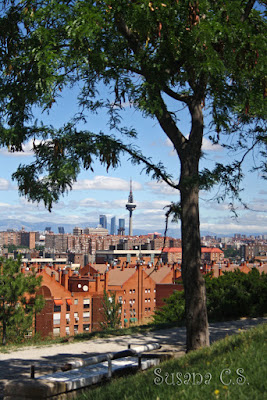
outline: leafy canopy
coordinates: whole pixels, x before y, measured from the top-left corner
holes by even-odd
[[[17,339],[23,337],[27,330],[32,327],[34,313],[40,311],[44,305],[44,301],[42,296],[37,296],[36,292],[40,286],[42,277],[37,277],[33,270],[26,274],[21,272],[21,257],[16,260],[0,257],[0,323],[2,331],[2,340],[4,345],[9,333],[16,332]]]
[[[118,166],[121,154],[128,153],[133,163],[144,163],[146,172],[178,189],[177,181],[170,176],[161,163],[156,165],[139,151],[133,144],[137,134],[133,128],[124,126],[121,111],[129,104],[142,112],[145,117],[156,118],[172,143],[181,161],[194,153],[197,160],[201,155],[202,132],[192,129],[189,135],[181,130],[177,112],[169,111],[168,98],[187,107],[195,124],[192,109],[201,102],[203,112],[211,121],[210,139],[217,143],[232,133],[231,141],[221,143],[231,151],[240,148],[243,152],[240,159],[234,159],[231,165],[217,164],[213,171],[206,169],[191,178],[203,188],[208,188],[219,182],[225,189],[224,195],[231,193],[238,197],[239,184],[242,177],[241,167],[245,157],[251,149],[256,149],[259,155],[257,167],[266,171],[266,95],[267,91],[266,56],[266,15],[264,1],[245,1],[241,0],[157,1],[110,0],[106,1],[76,0],[63,1],[45,0],[26,0],[20,2],[6,1],[1,17],[0,28],[1,51],[0,56],[0,146],[8,146],[11,151],[21,150],[24,142],[33,139],[35,160],[32,164],[20,166],[13,176],[18,182],[20,192],[32,200],[41,201],[50,209],[60,195],[72,187],[81,168],[93,170],[93,162],[97,158],[108,168]],[[34,107],[48,112],[67,87],[79,87],[79,113],[71,117],[68,123],[59,129],[34,121]],[[82,126],[90,126],[89,114],[105,109],[108,114],[111,133],[91,132]]]

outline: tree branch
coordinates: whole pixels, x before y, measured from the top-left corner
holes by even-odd
[[[165,86],[163,90],[165,93],[174,99],[185,103],[188,104],[189,104],[190,100],[191,97],[188,95],[182,95],[175,92],[167,86]]]
[[[241,22],[244,22],[248,17],[255,3],[255,0],[249,0],[246,5],[244,13],[241,17]]]

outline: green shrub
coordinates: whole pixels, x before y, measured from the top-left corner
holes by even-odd
[[[207,300],[207,308],[209,320],[219,321],[220,320],[234,319],[242,317],[261,316],[267,313],[267,274],[260,274],[256,268],[253,268],[247,275],[239,270],[232,272],[224,272],[223,275],[217,278],[212,278],[210,274],[205,276]],[[154,317],[154,321],[158,323],[168,322],[173,322],[182,323],[185,317],[184,291],[180,292],[176,291],[167,299],[165,299],[165,304],[161,309],[156,311]]]

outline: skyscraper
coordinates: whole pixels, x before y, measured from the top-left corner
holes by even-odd
[[[107,229],[107,219],[106,215],[100,215],[99,219],[99,223],[103,228]]]
[[[119,222],[118,235],[124,235],[125,233],[125,219],[119,219]]]
[[[126,204],[126,208],[129,212],[129,236],[131,236],[133,235],[132,226],[132,213],[135,209],[136,208],[136,204],[134,203],[132,189],[132,180],[130,180],[130,192],[128,198],[128,203]]]
[[[111,229],[110,233],[111,235],[115,235],[116,233],[116,218],[115,216],[111,218]]]
[[[65,227],[59,226],[58,229],[58,233],[60,234],[64,234],[65,233],[64,228]]]

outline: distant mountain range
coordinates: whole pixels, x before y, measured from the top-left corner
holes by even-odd
[[[73,233],[73,228],[78,225],[68,223],[64,223],[48,222],[47,221],[41,222],[28,222],[17,219],[2,219],[0,222],[0,231],[5,231],[9,229],[21,230],[23,226],[26,231],[36,231],[43,232],[47,227],[51,227],[51,231],[58,234],[58,227],[63,226],[66,233]],[[207,236],[207,235],[220,237],[233,236],[229,234],[223,234],[206,231],[201,231],[201,236]],[[167,234],[167,235],[171,237],[180,238],[180,229],[169,228]],[[154,232],[151,230],[133,229],[133,235],[145,235]],[[96,227],[98,224],[97,220],[95,223],[87,222],[82,223],[77,226],[82,228],[89,227]],[[237,232],[237,233],[249,235],[259,235],[258,233],[248,232]],[[164,229],[157,229],[156,231],[164,235]],[[108,229],[110,232],[110,226],[108,223]],[[262,232],[262,234],[266,234],[266,232]],[[127,227],[126,229],[126,235],[127,233]]]

